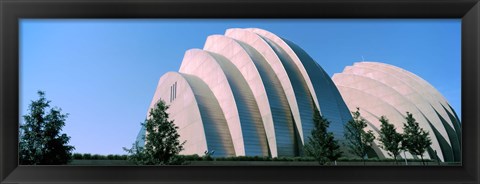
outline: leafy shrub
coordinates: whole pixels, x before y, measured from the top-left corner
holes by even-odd
[[[114,157],[115,159],[114,155],[110,154],[108,156],[107,154],[107,159],[110,160],[115,160]]]
[[[73,159],[78,160],[82,160],[83,159],[83,155],[79,153],[74,153],[72,157]]]
[[[178,155],[176,155],[172,157],[170,161],[169,165],[188,165],[188,161],[187,163],[185,157],[186,159],[186,157]]]
[[[84,160],[88,160],[92,159],[92,155],[88,153],[84,153],[86,154],[83,154],[83,158]]]
[[[386,159],[372,158],[370,158],[365,161],[370,162],[394,162],[395,160],[390,158]],[[362,162],[362,159],[358,158],[339,158],[338,162],[339,161],[344,162]],[[407,162],[421,162],[421,160],[419,159],[407,159]],[[425,162],[434,162],[435,160],[426,159]],[[400,159],[397,159],[398,162],[400,162]],[[401,160],[402,161],[404,161],[403,157]]]
[[[276,161],[299,162],[311,162],[316,160],[312,157],[277,157],[273,158],[266,156],[243,156],[221,157],[213,157],[209,155],[199,156],[200,155],[196,154],[191,155],[177,155],[172,161],[176,163],[180,163],[183,161],[214,161],[212,160],[219,161]],[[73,159],[78,160],[127,160],[128,155],[122,155],[114,154],[104,155],[94,154],[94,155],[87,153],[83,154],[79,153],[74,153],[72,156]],[[336,161],[345,162],[362,162],[362,159],[358,158],[349,158],[341,157]],[[394,162],[394,159],[388,159],[370,158],[365,161],[370,162]],[[421,159],[407,159],[407,162],[421,162]],[[435,162],[435,160],[425,160],[425,162]],[[397,161],[400,161],[398,158]],[[401,161],[404,161],[402,158]]]
[[[193,154],[195,155],[178,155],[182,157],[183,157],[184,160],[189,161],[200,161],[202,160],[202,156],[201,158],[198,154]]]
[[[99,160],[100,156],[101,155],[95,154],[93,155],[92,155],[91,159],[94,160]]]
[[[78,153],[74,153],[72,156],[73,159],[78,160],[127,160],[127,155],[123,155],[111,154],[107,155],[93,154],[93,155],[89,153],[83,153],[85,154]]]

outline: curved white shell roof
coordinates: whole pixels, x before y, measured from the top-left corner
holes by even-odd
[[[297,104],[297,102],[293,88],[289,77],[280,59],[273,49],[268,44],[268,43],[257,34],[251,31],[244,29],[235,28],[226,30],[225,36],[229,37],[234,39],[245,43],[249,45],[259,52],[272,68],[279,80],[282,88],[286,95],[289,104]],[[301,125],[301,121],[299,109],[297,105],[290,105],[291,111],[295,122],[299,130],[300,137],[303,143],[303,134]]]
[[[230,86],[226,76],[222,69],[215,59],[206,51],[199,49],[189,49],[185,54],[179,72],[196,76],[202,78],[211,90],[218,101],[224,115],[227,121],[229,130],[232,137],[235,152],[239,155],[244,155],[245,153],[243,141],[242,130],[240,127],[240,119],[234,97]]]
[[[332,81],[319,65],[298,46],[269,32],[259,29],[228,29],[224,35],[212,35],[207,38],[203,49],[191,49],[186,52],[178,74],[167,73],[160,81],[182,81],[190,86],[191,92],[177,91],[176,84],[162,82],[158,87],[152,103],[157,101],[162,93],[166,99],[167,105],[172,105],[168,112],[175,114],[186,109],[191,109],[181,117],[176,115],[172,116],[176,124],[182,125],[195,118],[204,126],[196,126],[196,133],[191,130],[185,131],[188,126],[181,126],[180,135],[187,142],[186,149],[182,154],[196,154],[203,155],[206,150],[212,151],[212,146],[224,151],[220,153],[216,152],[215,156],[241,155],[255,156],[294,156],[301,155],[304,141],[311,133],[313,126],[313,112],[315,108],[319,109],[320,113],[331,121],[330,128],[338,139],[343,139],[343,126],[351,117],[348,109]],[[198,140],[188,141],[201,135],[189,134],[202,134],[204,142],[197,145],[190,144]],[[184,99],[192,99],[189,105],[198,107],[185,107],[185,102],[177,98],[180,93]],[[213,134],[223,134],[214,140],[208,138],[213,136]],[[200,99],[212,99],[208,102]]]
[[[292,70],[289,75],[291,79],[301,79],[291,83],[296,84],[303,83],[296,88],[297,100],[299,101],[303,101],[303,103],[297,103],[307,106],[306,103],[313,103],[306,100],[301,100],[301,97],[311,97],[314,103],[322,116],[328,119],[331,123],[329,130],[341,141],[343,140],[343,129],[345,122],[351,119],[351,115],[341,97],[338,91],[328,75],[315,60],[308,55],[304,50],[294,43],[278,36],[265,30],[254,28],[249,29],[250,30],[262,36],[277,53],[280,57],[285,59],[284,66],[289,66]],[[302,119],[302,125],[304,134],[304,138],[309,135],[312,128],[313,123],[305,123]],[[301,110],[301,113],[307,112],[307,110]],[[303,92],[299,89],[305,88]]]
[[[356,107],[360,107],[362,115],[368,122],[368,129],[378,134],[380,127],[379,117],[384,115],[402,132],[402,125],[406,111],[411,112],[424,129],[430,132],[433,142],[429,153],[425,153],[425,158],[431,157],[434,150],[442,161],[456,161],[460,159],[461,127],[460,122],[443,96],[424,80],[413,74],[397,67],[375,62],[362,62],[346,67],[343,73],[335,74],[332,80],[317,62],[296,44],[267,31],[255,28],[241,29],[227,29],[225,35],[212,35],[207,38],[203,49],[191,49],[186,51],[179,72],[169,72],[162,76],[152,101],[152,105],[162,98],[170,107],[169,112],[172,119],[179,128],[180,139],[188,141],[182,154],[196,154],[203,155],[205,151],[215,151],[214,156],[297,156],[302,154],[304,141],[310,134],[313,127],[313,112],[315,108],[319,109],[321,115],[331,122],[329,129],[338,141],[343,141],[343,129],[346,122],[351,119],[350,111],[354,111]],[[389,157],[387,153],[379,147],[380,143],[376,139],[373,148],[380,158]],[[411,158],[411,154],[407,153],[406,157]]]
[[[203,130],[204,128],[201,117],[198,103],[194,96],[195,96],[193,90],[183,76],[176,72],[168,72],[161,77],[151,103],[149,109],[153,108],[155,104],[160,100],[164,100],[170,107],[167,111],[172,119],[174,120],[175,125],[179,127],[178,131],[180,135],[180,142],[187,140],[184,146],[183,154],[193,154],[207,150],[207,145],[206,138],[204,133],[198,134],[191,134],[199,130]],[[180,93],[176,95],[181,98],[175,99],[175,103],[170,103],[171,95],[171,85],[177,83],[177,89]],[[182,114],[189,114],[189,116],[185,116]],[[147,113],[147,117],[150,111],[150,109]]]
[[[358,106],[361,113],[368,122],[372,129],[380,129],[380,123],[378,119],[382,116],[386,116],[395,126],[399,132],[403,132],[402,128],[405,121],[405,116],[407,111],[411,113],[423,129],[429,132],[432,143],[431,147],[442,161],[460,161],[460,144],[459,135],[461,134],[460,129],[455,127],[455,125],[460,126],[458,120],[454,118],[453,111],[443,96],[429,84],[424,80],[414,74],[397,67],[383,63],[373,62],[359,62],[351,66],[347,66],[342,73],[335,74],[332,79],[337,86],[345,102],[351,111],[355,111]],[[426,152],[424,156],[427,158],[435,156]],[[387,155],[382,150],[384,156]]]
[[[227,29],[225,35],[213,35],[208,37],[203,49],[191,49],[186,52],[179,72],[169,72],[162,76],[152,101],[151,106],[161,98],[170,106],[169,112],[179,129],[181,140],[187,140],[183,154],[196,154],[203,155],[205,151],[215,151],[214,156],[289,156],[302,155],[302,147],[313,126],[312,116],[315,107],[331,122],[329,130],[333,132],[337,140],[343,141],[343,126],[351,117],[350,112],[359,106],[363,116],[368,122],[368,129],[378,134],[380,127],[379,117],[385,114],[401,133],[406,111],[413,113],[422,128],[430,132],[432,143],[429,153],[425,153],[425,158],[432,157],[435,150],[442,161],[459,161],[461,157],[461,125],[453,110],[445,99],[435,88],[419,77],[398,67],[376,62],[361,62],[345,68],[343,73],[335,74],[332,81],[319,64],[297,45],[270,32],[258,28],[238,29]],[[379,147],[380,143],[376,140],[373,148],[380,158],[389,157],[387,153]],[[407,153],[408,159],[413,156]]]
[[[226,37],[222,35],[212,35],[207,38],[204,48],[206,50],[223,56],[227,59],[239,70],[241,74],[245,79],[249,86],[252,90],[254,99],[255,99],[258,105],[259,112],[260,112],[268,141],[270,149],[274,154],[271,155],[277,156],[277,146],[275,136],[272,113],[270,109],[270,105],[267,93],[263,81],[257,68],[254,63],[253,59],[249,55],[245,49],[235,40],[231,38]]]

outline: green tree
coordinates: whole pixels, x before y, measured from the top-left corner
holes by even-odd
[[[146,155],[144,151],[144,147],[139,146],[139,142],[137,140],[132,146],[130,149],[123,147],[124,151],[125,151],[128,153],[127,160],[134,163],[138,165],[148,165],[148,161],[149,162]]]
[[[406,121],[406,123],[404,123],[403,130],[404,131],[403,136],[402,146],[411,153],[421,157],[421,159],[424,166],[425,164],[423,157],[423,154],[428,148],[432,144],[431,139],[427,136],[429,136],[429,133],[419,127],[419,123],[414,119],[412,114],[408,112],[406,112],[407,116],[405,117]]]
[[[360,116],[360,114],[358,106],[356,112],[352,112],[353,119],[348,121],[345,126],[345,131],[344,136],[346,139],[347,146],[350,148],[350,152],[358,157],[362,158],[364,164],[365,166],[365,159],[368,155],[367,154],[369,149],[371,149],[372,144],[375,138],[371,130],[367,131],[363,130],[368,126],[366,120]]]
[[[68,114],[62,114],[60,108],[55,107],[48,109],[50,106],[50,101],[45,98],[45,92],[41,91],[38,91],[39,99],[31,102],[28,109],[29,113],[23,116],[24,120],[24,123],[20,125],[19,138],[20,136],[19,147],[19,160],[21,165],[56,165],[68,163],[72,158],[72,152],[75,148],[73,146],[67,145],[70,139],[65,133],[61,133],[62,128],[65,124]]]
[[[390,124],[388,119],[384,116],[381,116],[380,120],[381,124],[380,135],[379,140],[381,143],[382,148],[387,151],[389,155],[393,157],[395,161],[395,164],[397,164],[397,158],[402,148],[401,141],[402,143],[403,138],[402,134],[398,133],[395,128],[393,124]]]
[[[155,106],[149,111],[149,118],[141,125],[146,128],[145,145],[144,147],[140,147],[137,142],[129,149],[123,148],[130,154],[128,159],[140,165],[158,165],[181,164],[181,159],[177,156],[179,152],[183,150],[183,146],[185,142],[180,143],[179,138],[180,136],[177,131],[178,127],[176,127],[173,120],[169,121],[169,114],[165,111],[169,108],[162,99],[155,104]]]
[[[340,147],[337,142],[334,138],[333,133],[326,131],[329,126],[330,122],[326,119],[322,117],[317,109],[315,108],[313,117],[314,127],[311,132],[311,136],[308,137],[308,142],[304,145],[305,154],[308,156],[314,157],[318,162],[321,165],[334,161],[341,157],[342,153],[339,149]]]

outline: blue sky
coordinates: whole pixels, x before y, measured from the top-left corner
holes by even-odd
[[[192,48],[202,48],[208,35],[223,34],[226,29],[254,27],[265,29],[298,44],[318,62],[330,76],[342,71],[344,67],[363,60],[383,62],[403,68],[425,79],[444,95],[457,113],[461,117],[461,57],[460,53],[461,19],[297,19],[210,19],[139,19],[119,20],[21,19],[20,26],[20,115],[26,114],[29,103],[38,98],[36,91],[43,90],[53,106],[58,106],[65,112],[70,114],[63,131],[72,137],[70,144],[75,146],[78,153],[108,154],[125,154],[121,147],[130,147],[134,141],[146,114],[159,79],[167,71],[178,71],[185,51]]]

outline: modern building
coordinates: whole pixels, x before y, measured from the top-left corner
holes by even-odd
[[[303,146],[311,133],[313,126],[313,112],[317,108],[321,115],[330,121],[329,129],[341,144],[343,151],[347,153],[344,143],[344,124],[352,119],[351,112],[359,107],[362,115],[369,123],[367,128],[374,131],[378,136],[380,116],[386,115],[400,132],[406,111],[411,112],[424,129],[430,132],[433,144],[424,158],[439,158],[443,161],[456,161],[460,159],[461,138],[460,121],[443,96],[424,80],[408,72],[393,66],[379,63],[367,62],[357,63],[353,66],[346,67],[342,74],[334,74],[333,81],[317,62],[296,44],[267,31],[255,28],[243,29],[227,29],[224,35],[212,35],[207,38],[203,49],[191,49],[186,51],[179,72],[168,72],[161,77],[150,106],[151,109],[157,101],[162,100],[171,107],[167,111],[178,128],[181,141],[187,141],[181,154],[194,154],[203,155],[207,151],[218,157],[231,156],[298,156],[303,154]],[[375,142],[373,156],[383,158],[391,157]],[[136,137],[141,146],[145,143],[142,139],[146,129],[142,129]],[[411,154],[405,153],[406,158],[412,158]]]
[[[424,157],[436,159],[438,157],[441,161],[456,162],[461,161],[461,124],[459,119],[454,111],[443,96],[431,85],[427,82],[414,74],[400,68],[391,65],[375,62],[359,62],[351,66],[347,66],[342,73],[335,74],[332,78],[335,83],[348,107],[352,112],[359,106],[361,115],[368,123],[368,128],[374,132],[377,138],[380,128],[379,118],[384,115],[388,118],[390,123],[394,124],[398,132],[403,132],[403,124],[405,121],[406,112],[410,112],[419,124],[421,128],[429,132],[432,143],[431,148],[425,153]],[[374,148],[378,156],[382,158],[390,157],[384,150],[378,147],[379,143],[376,139]],[[413,156],[407,153],[407,159]]]
[[[307,53],[294,43],[261,29],[228,29],[224,35],[213,35],[208,37],[203,49],[193,49],[186,51],[179,71],[167,73],[161,77],[151,103],[151,107],[160,99],[164,100],[170,107],[168,111],[178,127],[181,140],[186,140],[185,149],[181,154],[196,154],[203,155],[205,151],[215,151],[213,156],[294,156],[301,155],[304,142],[311,133],[313,126],[313,112],[315,108],[332,123],[329,128],[339,140],[343,140],[343,126],[351,117],[350,113],[333,82],[327,74]],[[143,129],[139,135],[144,134]]]

